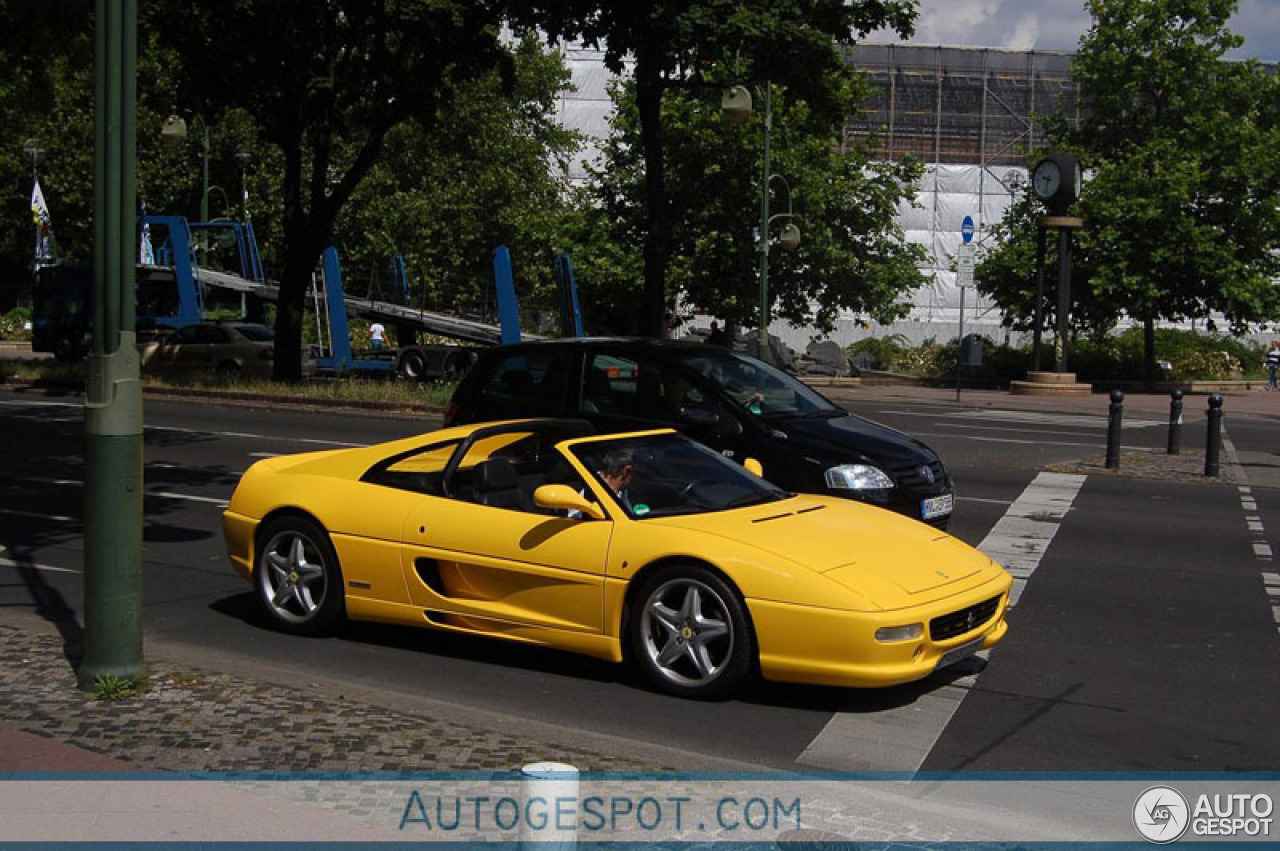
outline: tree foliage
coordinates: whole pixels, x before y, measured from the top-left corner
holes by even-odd
[[[503,243],[511,249],[517,291],[526,305],[546,295],[558,230],[566,212],[568,157],[580,147],[578,136],[555,122],[555,99],[571,82],[560,55],[544,52],[536,38],[526,37],[515,46],[513,75],[509,92],[496,69],[459,86],[457,96],[441,106],[433,122],[409,121],[389,132],[382,155],[337,221],[336,242],[343,248],[343,267],[380,275],[391,255],[403,254],[414,288],[415,304],[479,314],[492,302],[494,248]]]
[[[850,311],[887,321],[901,314],[900,295],[923,282],[917,268],[920,247],[908,244],[892,219],[898,204],[909,197],[920,166],[914,162],[872,163],[864,149],[855,144],[841,145],[828,121],[780,86],[773,87],[771,212],[778,217],[771,229],[771,238],[786,221],[797,222],[804,236],[799,250],[787,253],[773,244],[769,257],[770,314],[798,324],[813,323],[829,329],[840,311]],[[731,327],[757,323],[759,316],[759,251],[762,115],[740,128],[726,124],[721,114],[718,89],[671,92],[664,102],[663,119],[670,206],[672,259],[667,282],[669,309],[689,312],[696,308],[725,319]],[[579,277],[600,290],[627,294],[603,317],[606,331],[642,331],[634,308],[644,221],[644,171],[639,150],[640,126],[632,87],[619,87],[613,137],[606,144],[593,183],[579,257],[603,252],[612,262],[586,267]],[[863,94],[855,73],[842,67],[827,87],[843,96],[832,108],[852,108]]]
[[[1226,28],[1236,3],[1226,0],[1091,0],[1092,27],[1082,39],[1072,72],[1086,99],[1085,115],[1077,128],[1057,120],[1048,127],[1053,145],[1077,153],[1088,173],[1078,212],[1085,220],[1074,257],[1073,320],[1076,327],[1108,328],[1124,315],[1144,322],[1149,372],[1154,366],[1154,322],[1204,318],[1220,312],[1235,329],[1280,316],[1280,302],[1274,282],[1280,270],[1273,248],[1280,239],[1276,111],[1277,81],[1255,62],[1224,62],[1223,54],[1243,41]],[[1029,205],[1012,207],[1003,227],[1009,239],[982,263],[979,282],[1015,323],[1028,316],[1035,225]]]
[[[187,59],[181,89],[205,114],[239,108],[252,117],[261,141],[279,151],[281,171],[281,283],[276,323],[278,379],[295,380],[301,376],[301,329],[304,295],[320,253],[331,241],[339,213],[380,157],[388,132],[412,119],[429,127],[460,85],[494,70],[509,71],[509,58],[498,39],[502,10],[492,3],[457,0],[375,0],[371,2],[310,2],[306,0],[246,0],[210,5],[158,0],[147,20],[169,45]]]
[[[915,14],[915,5],[907,0],[645,0],[620,4],[595,0],[547,0],[541,22],[553,36],[573,37],[606,49],[606,64],[617,73],[631,63],[643,193],[642,218],[637,235],[642,241],[644,283],[640,314],[643,333],[660,337],[666,332],[666,272],[673,250],[672,179],[668,177],[663,102],[669,92],[728,82],[716,69],[731,68],[735,81],[756,84],[768,80],[789,88],[797,100],[806,100],[815,116],[826,116],[831,127],[845,119],[838,111],[839,91],[829,88],[835,72],[845,63],[838,46],[886,25],[908,36]]]

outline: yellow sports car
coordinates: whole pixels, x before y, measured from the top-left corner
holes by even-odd
[[[456,427],[375,446],[271,458],[254,464],[241,479],[222,521],[231,562],[254,586],[266,613],[280,629],[309,635],[331,630],[343,617],[433,628],[539,644],[620,662],[631,658],[659,690],[691,698],[723,698],[755,671],[770,680],[863,687],[909,683],[1002,639],[1011,576],[988,557],[942,532],[882,509],[838,498],[789,494],[765,481],[753,460],[743,467],[670,430],[596,436],[584,421],[529,420]]]

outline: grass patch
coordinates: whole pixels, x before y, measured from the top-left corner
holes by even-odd
[[[103,675],[95,678],[92,695],[96,700],[115,701],[139,697],[146,693],[148,686],[148,678],[145,673],[132,677],[117,677],[113,675]]]
[[[180,389],[219,390],[265,396],[325,402],[375,402],[399,405],[443,407],[448,403],[455,386],[454,382],[417,383],[388,379],[371,379],[355,377],[343,379],[315,379],[296,384],[244,379],[220,380],[211,375],[206,378],[184,381],[157,377],[144,373],[141,379],[144,387]],[[84,386],[86,373],[86,364],[70,364],[49,360],[0,359],[0,377],[8,376],[59,385]]]

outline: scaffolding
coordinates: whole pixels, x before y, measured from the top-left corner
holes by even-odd
[[[869,140],[875,158],[893,161],[909,154],[928,164],[965,164],[993,168],[1001,166],[1027,167],[1026,154],[1047,145],[1042,123],[1049,115],[1060,114],[1070,122],[1078,122],[1080,111],[1079,86],[1070,78],[1071,53],[889,44],[858,44],[847,49],[847,58],[864,73],[873,93],[866,103],[846,121],[846,132]]]

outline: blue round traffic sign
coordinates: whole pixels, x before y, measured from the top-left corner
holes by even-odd
[[[975,224],[971,216],[966,215],[963,220],[961,230],[963,242],[968,245],[972,240],[975,230]]]

